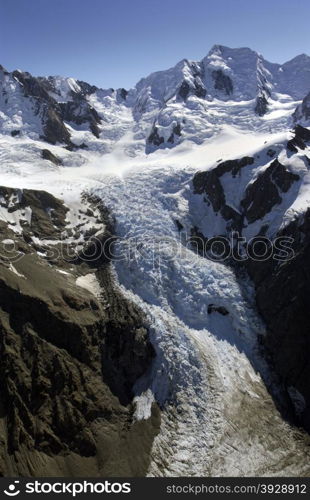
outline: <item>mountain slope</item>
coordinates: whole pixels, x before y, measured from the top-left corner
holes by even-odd
[[[70,228],[68,223],[70,210],[59,200],[44,191],[18,190],[1,187],[1,244],[0,277],[1,300],[0,317],[1,340],[0,351],[1,361],[0,476],[19,475],[49,476],[70,475],[144,475],[148,469],[150,447],[159,427],[159,415],[155,405],[153,417],[140,423],[135,423],[132,387],[148,367],[154,354],[148,339],[147,320],[140,311],[122,297],[114,286],[108,261],[82,258],[78,243],[81,234],[92,233],[88,227]],[[108,232],[109,221],[85,200],[81,205],[81,214],[93,214],[87,219],[100,231]],[[71,233],[72,238],[66,242],[59,231]],[[143,435],[143,439],[137,444],[137,437]],[[13,241],[15,246],[13,253],[10,247]],[[119,452],[122,456],[122,466],[119,459]]]

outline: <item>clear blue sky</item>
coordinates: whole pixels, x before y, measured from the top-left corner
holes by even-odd
[[[60,74],[84,80],[102,87],[131,87],[142,77],[153,71],[168,68],[183,58],[201,60],[215,43],[233,47],[248,46],[256,50],[273,62],[283,62],[302,52],[310,54],[309,20],[310,16],[310,0],[111,0],[0,0],[0,63],[8,69],[25,69],[36,75]]]

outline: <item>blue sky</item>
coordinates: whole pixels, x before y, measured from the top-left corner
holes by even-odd
[[[260,52],[272,62],[283,62],[302,52],[310,54],[309,20],[310,16],[310,0],[304,0],[137,0],[0,0],[0,63],[8,69],[25,69],[36,75],[58,74],[75,77],[103,87],[131,87],[142,77],[154,71],[170,67],[183,58],[198,60],[205,56],[211,47],[216,43],[233,47],[248,46]]]

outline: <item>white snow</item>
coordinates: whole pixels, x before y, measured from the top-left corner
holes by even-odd
[[[56,93],[52,93],[52,97],[56,98],[57,102],[66,102],[67,100],[71,100],[70,95],[71,92],[77,92],[81,91],[81,89],[77,82],[74,78],[66,78],[59,76],[49,77],[55,87]]]
[[[21,277],[25,279],[26,279],[26,278],[23,274],[19,273],[15,267],[14,267],[12,263],[10,263],[9,268],[9,270],[19,277]]]
[[[94,273],[90,273],[88,274],[83,276],[79,276],[76,280],[76,285],[83,288],[87,290],[97,298],[100,299],[102,295],[102,291],[101,290],[100,285]]]

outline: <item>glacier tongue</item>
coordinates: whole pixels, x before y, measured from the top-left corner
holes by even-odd
[[[170,167],[153,166],[147,169],[140,168],[124,173],[122,177],[105,179],[95,192],[115,214],[118,236],[116,270],[122,291],[143,308],[149,317],[152,338],[157,354],[150,372],[136,384],[136,418],[148,418],[151,405],[155,399],[163,409],[161,431],[154,441],[149,476],[198,475],[302,475],[307,459],[307,451],[299,432],[285,423],[276,408],[263,380],[270,382],[268,370],[257,350],[257,333],[263,333],[263,326],[252,309],[250,285],[246,291],[238,283],[233,272],[223,265],[199,257],[181,242],[174,216],[181,214],[186,217],[186,194],[191,174],[186,169]],[[207,313],[210,303],[225,308],[229,314]]]

